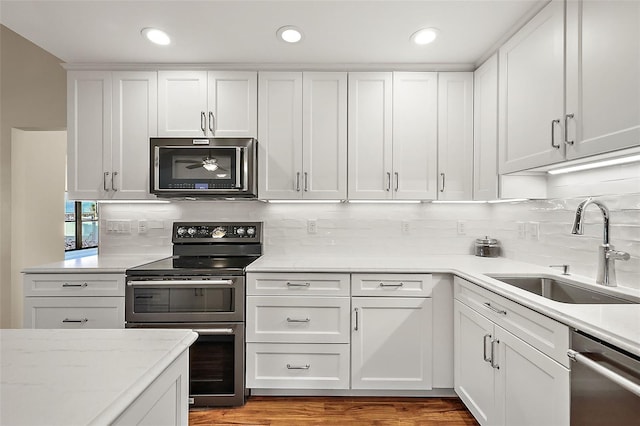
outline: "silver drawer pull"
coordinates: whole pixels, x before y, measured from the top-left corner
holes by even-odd
[[[306,323],[310,322],[310,318],[298,319],[287,317],[286,320],[287,322],[292,323]]]
[[[64,288],[75,287],[87,287],[88,284],[85,282],[81,284],[74,284],[66,283],[66,282],[62,284],[63,289]]]
[[[64,323],[84,323],[88,322],[88,320],[87,318],[79,319],[72,319],[66,318],[61,321]]]
[[[494,346],[494,344],[498,344],[501,342],[497,339],[492,339],[491,342],[491,348],[490,355],[491,353],[490,364],[494,369],[500,369],[499,365],[495,362],[495,356],[496,350]]]
[[[403,282],[396,284],[389,284],[381,282],[379,283],[379,287],[393,287],[397,288],[399,287],[403,287],[404,283]]]
[[[491,305],[490,303],[486,302],[482,304],[492,311],[498,314],[505,315],[507,315],[507,311],[496,308],[492,306]]]
[[[290,370],[307,370],[310,368],[310,364],[301,365],[299,366],[288,364],[285,366]]]
[[[487,339],[491,339],[492,335],[490,334],[485,334],[483,338],[483,360],[486,362],[492,363],[492,359],[489,357],[487,357]]]
[[[288,282],[285,284],[289,287],[310,287],[310,283],[309,282],[301,283],[296,283]]]

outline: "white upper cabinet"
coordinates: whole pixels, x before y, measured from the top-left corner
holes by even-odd
[[[149,138],[156,135],[157,127],[157,77],[156,72],[142,71],[121,72],[95,71],[69,71],[68,76],[68,190],[70,199],[84,200],[89,199],[135,199],[156,198],[149,194],[148,164],[149,152]]]
[[[566,94],[567,158],[572,159],[633,146],[640,145],[640,1],[575,1],[567,1],[567,65]]]
[[[217,71],[158,71],[158,136],[175,137],[255,137],[257,133],[257,72]]]
[[[462,200],[471,200],[473,189],[473,72],[443,72],[438,75],[438,173],[440,181],[440,186],[438,190],[438,199],[447,201]]]
[[[473,154],[474,158],[473,165],[473,200],[494,200],[498,198],[498,168],[497,161],[498,155],[497,151],[498,143],[498,59],[496,53],[474,72],[474,133]]]
[[[554,0],[499,49],[500,82],[499,135],[500,173],[506,173],[558,162],[564,160],[564,149],[562,128],[564,88],[564,1]]]
[[[437,138],[438,78],[436,73],[401,72],[397,73],[364,73],[349,73],[349,199],[402,199],[419,200],[436,198],[437,174]]]
[[[259,75],[259,126],[258,130],[259,150],[259,199],[346,199],[347,111],[347,83],[346,72],[266,72]]]

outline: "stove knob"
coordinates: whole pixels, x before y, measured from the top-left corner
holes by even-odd
[[[197,230],[195,228],[191,227],[190,228],[189,227],[187,231],[188,233],[188,234],[192,236],[196,234]]]
[[[256,231],[254,227],[248,227],[246,233],[247,231],[247,235],[251,237],[255,235]]]
[[[237,227],[236,234],[239,236],[244,236],[245,234],[245,228],[241,227],[239,227],[238,229]]]
[[[177,230],[178,237],[179,236],[183,236],[187,233],[187,229],[183,227],[179,227]]]

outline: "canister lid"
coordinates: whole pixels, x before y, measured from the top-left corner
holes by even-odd
[[[476,239],[476,245],[498,245],[498,240],[493,238],[489,238],[488,236],[483,237],[485,238],[480,238]]]

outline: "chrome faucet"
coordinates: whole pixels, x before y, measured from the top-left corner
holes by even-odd
[[[583,235],[584,229],[584,217],[586,208],[591,204],[596,205],[602,213],[604,222],[603,225],[604,229],[603,234],[603,244],[599,246],[598,259],[598,270],[596,280],[597,283],[612,287],[616,286],[615,267],[614,260],[630,260],[630,255],[626,252],[614,250],[614,248],[609,242],[609,210],[603,203],[590,197],[579,204],[576,210],[573,226],[571,234],[576,235]]]

